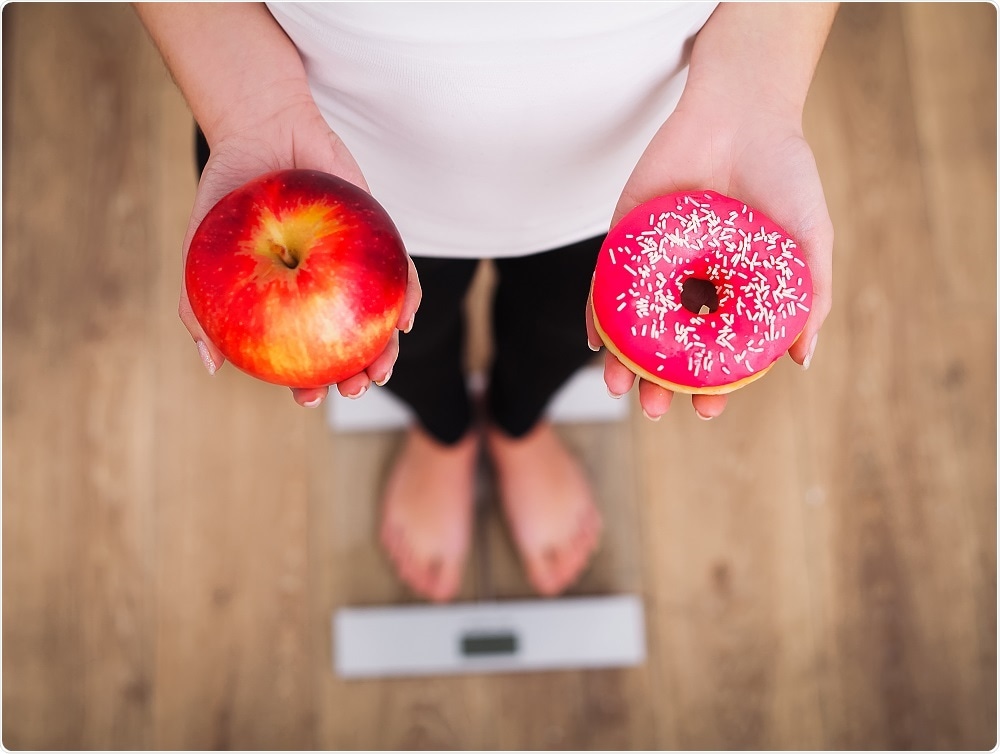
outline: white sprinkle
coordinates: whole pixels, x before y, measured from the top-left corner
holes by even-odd
[[[638,274],[634,269],[627,264],[624,265],[624,267],[628,272],[634,276],[637,276]]]
[[[627,295],[624,291],[618,297],[617,295],[616,300],[619,301],[623,300],[626,296]]]
[[[658,351],[654,353],[658,358],[662,359],[666,359],[667,357],[666,355]]]
[[[620,312],[627,306],[627,302],[623,302],[618,306],[617,311]]]
[[[609,253],[612,265],[616,265],[617,264],[614,249],[610,248],[609,249]]]
[[[658,365],[656,371],[659,372],[663,371],[664,367],[664,365]]]

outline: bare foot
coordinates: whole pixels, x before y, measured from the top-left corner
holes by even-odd
[[[550,596],[560,593],[575,581],[584,569],[599,540],[602,524],[585,472],[549,424],[543,422],[523,438],[511,439],[493,427],[487,433],[489,449],[497,469],[501,499],[506,517],[530,582],[539,593]]]
[[[470,544],[478,436],[474,431],[454,446],[443,446],[418,428],[411,428],[388,479],[383,496],[381,542],[401,579],[420,595],[437,602],[448,601],[454,597],[461,585],[463,568]]]

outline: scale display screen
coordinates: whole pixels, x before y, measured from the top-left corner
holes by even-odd
[[[518,648],[517,636],[512,633],[493,633],[489,634],[468,634],[461,637],[461,652],[463,656],[471,657],[505,655],[511,655],[516,653]]]

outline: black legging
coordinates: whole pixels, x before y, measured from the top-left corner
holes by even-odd
[[[585,309],[590,283],[603,235],[549,251],[495,261],[497,281],[493,310],[493,356],[485,402],[487,418],[510,437],[522,437],[538,423],[554,393],[582,366],[595,356],[586,344]],[[411,332],[400,336],[400,350],[390,381],[384,386],[409,406],[424,429],[443,444],[453,444],[464,436],[475,420],[464,374],[465,298],[480,260],[414,257],[424,295]],[[196,133],[196,156],[200,175],[208,159],[209,149],[199,129]]]
[[[498,280],[493,305],[493,353],[485,404],[488,418],[508,435],[518,438],[534,428],[553,395],[573,373],[594,356],[586,344],[585,309],[589,286],[602,236],[543,253],[494,260]],[[441,442],[452,444],[465,434],[473,419],[463,371],[463,350],[465,335],[464,300],[479,260],[414,258],[424,295],[411,332],[400,336],[400,355],[386,387],[410,406],[425,429]]]

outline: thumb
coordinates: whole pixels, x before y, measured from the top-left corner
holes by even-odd
[[[182,275],[182,284],[178,308],[178,313],[182,322],[196,344],[199,355],[206,370],[210,375],[214,375],[217,370],[223,365],[225,358],[219,349],[211,342],[198,321],[191,307]]]
[[[224,364],[225,358],[222,353],[209,338],[194,314],[186,287],[186,263],[191,242],[197,229],[213,205],[227,193],[226,185],[214,180],[214,172],[207,167],[199,185],[189,222],[182,245],[181,286],[178,304],[178,314],[181,321],[196,344],[199,355],[206,370],[212,376]]]

